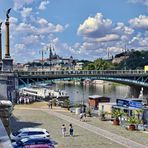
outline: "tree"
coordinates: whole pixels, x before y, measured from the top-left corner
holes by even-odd
[[[86,70],[101,70],[114,69],[114,67],[112,63],[104,60],[102,59],[97,59],[93,62],[88,63],[86,66],[85,65],[83,69]]]

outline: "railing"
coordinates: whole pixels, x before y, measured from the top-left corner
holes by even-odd
[[[52,76],[57,75],[55,76],[60,75],[139,75],[143,74],[147,75],[148,73],[148,71],[140,70],[86,70],[88,71],[84,70],[68,70],[66,71],[21,71],[17,72],[18,76],[43,76],[47,75],[45,76],[50,75]]]

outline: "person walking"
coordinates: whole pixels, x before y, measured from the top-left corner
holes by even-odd
[[[83,113],[80,113],[80,121],[82,121],[83,117]]]
[[[83,113],[84,121],[86,121],[86,113],[85,112]]]
[[[64,138],[66,133],[66,128],[64,123],[61,128],[61,131]]]
[[[70,136],[73,136],[73,130],[74,132],[72,124],[69,125],[69,130]]]
[[[52,109],[52,102],[51,100],[50,108]]]

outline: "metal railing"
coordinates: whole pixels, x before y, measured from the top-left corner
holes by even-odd
[[[18,76],[43,76],[52,75],[50,76],[56,75],[54,76],[61,75],[148,75],[148,71],[140,70],[86,70],[88,71],[84,70],[69,70],[65,71],[19,71],[17,72]]]

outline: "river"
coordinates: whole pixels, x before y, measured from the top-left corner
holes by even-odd
[[[134,91],[132,91],[131,87],[124,85],[122,85],[114,83],[104,83],[98,84],[92,85],[94,84],[89,85],[79,84],[66,83],[62,82],[63,83],[55,83],[57,84],[53,87],[56,89],[60,89],[64,90],[68,93],[71,103],[74,104],[85,102],[87,102],[90,95],[94,95],[107,96],[111,98],[111,102],[116,102],[114,101],[118,98],[123,98],[128,97],[135,96]]]

